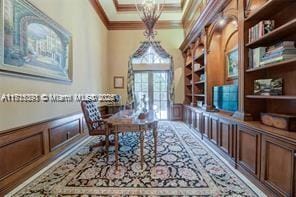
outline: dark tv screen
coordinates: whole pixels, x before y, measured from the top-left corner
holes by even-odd
[[[238,110],[238,85],[226,85],[224,86],[215,86],[213,89],[213,103],[216,108],[225,111],[234,112]]]

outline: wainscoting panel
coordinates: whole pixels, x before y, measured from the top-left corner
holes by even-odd
[[[61,117],[33,124],[0,132],[0,160],[1,158],[0,167],[0,196],[2,196],[10,190],[32,175],[49,162],[67,150],[85,137],[87,133],[86,126],[82,113],[76,113],[71,115]]]

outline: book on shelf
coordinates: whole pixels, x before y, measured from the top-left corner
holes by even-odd
[[[195,63],[194,66],[194,71],[196,71],[202,67],[202,65],[198,63]]]
[[[265,20],[261,21],[257,24],[249,29],[249,42],[252,42],[257,40],[270,32],[274,30],[275,26],[275,24],[274,20]]]
[[[296,53],[295,42],[293,41],[283,41],[285,42],[278,43],[272,46],[268,47],[261,47],[254,49],[250,49],[249,54],[249,68],[256,68],[267,64],[279,62],[291,59],[296,58]]]
[[[261,59],[262,59],[266,52],[266,47],[258,47],[260,48],[250,49],[249,52],[249,68],[256,68],[260,66]]]

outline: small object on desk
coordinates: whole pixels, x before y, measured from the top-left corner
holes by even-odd
[[[138,119],[142,120],[146,118],[148,113],[146,112],[142,112],[144,113],[140,113],[138,117]]]
[[[296,130],[296,115],[274,114],[276,113],[261,113],[261,120],[262,124],[280,129],[286,130],[288,131],[295,132]]]

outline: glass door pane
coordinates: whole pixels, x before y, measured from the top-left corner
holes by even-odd
[[[168,84],[168,73],[166,72],[153,72],[153,108],[156,112],[157,115],[159,119],[168,119]]]
[[[136,101],[137,101],[139,105],[138,104],[138,109],[142,110],[143,109],[149,110],[150,109],[149,100],[149,79],[148,72],[138,72],[136,73],[135,74],[135,93]],[[143,102],[143,98],[145,99],[145,103]]]
[[[155,110],[158,118],[163,120],[168,119],[168,83],[168,73],[165,71],[143,71],[139,72],[135,72],[135,92],[136,100],[138,103],[138,110],[144,110],[142,109],[151,110]],[[142,101],[145,96],[145,102]]]

